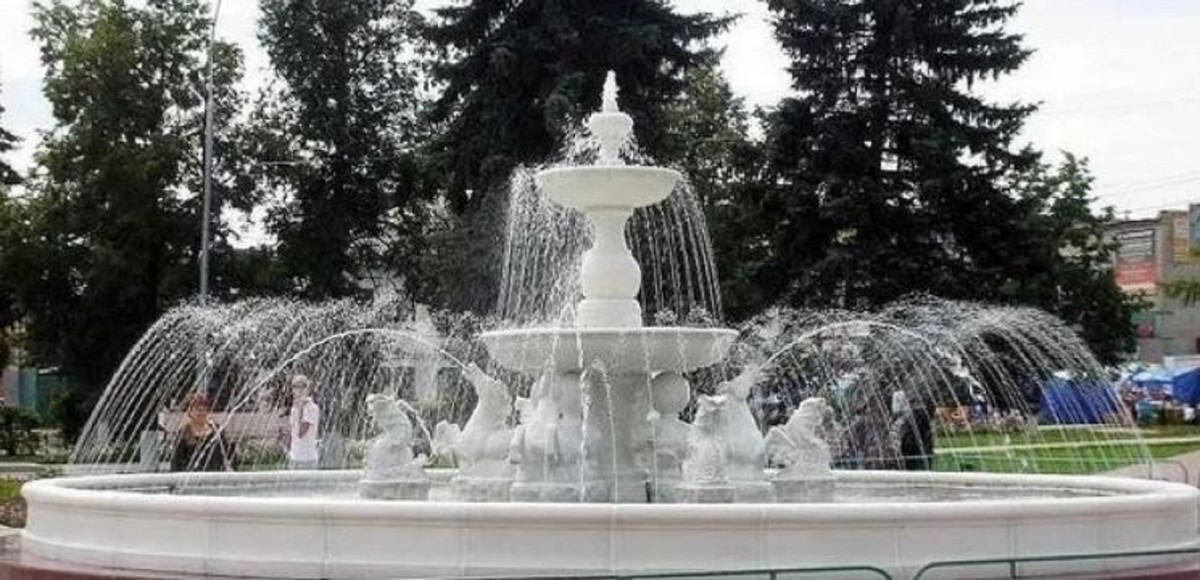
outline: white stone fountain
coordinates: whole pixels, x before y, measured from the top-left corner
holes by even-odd
[[[737,572],[847,566],[907,579],[932,562],[1038,556],[1046,561],[953,569],[938,577],[1007,578],[1012,574],[1164,578],[1195,563],[1195,555],[1160,551],[1198,547],[1198,490],[1188,485],[1118,478],[974,473],[830,471],[831,452],[818,433],[829,406],[812,398],[764,439],[747,412],[745,396],[756,380],[755,369],[698,399],[698,416],[689,426],[678,417],[690,398],[685,373],[721,362],[736,336],[732,330],[645,327],[637,298],[641,273],[624,239],[624,225],[636,208],[662,201],[681,177],[670,169],[625,166],[618,155],[633,122],[618,110],[616,83],[610,74],[601,111],[588,124],[601,143],[600,165],[551,169],[536,178],[550,198],[587,215],[595,240],[580,270],[583,294],[573,328],[533,328],[485,333],[481,338],[499,364],[537,379],[528,399],[518,399],[519,424],[507,419],[513,405],[504,385],[476,368],[464,367],[481,403],[462,429],[444,423],[433,446],[457,459],[459,470],[431,470],[413,461],[416,440],[407,405],[389,394],[371,398],[373,416],[383,432],[371,442],[364,470],[145,474],[44,479],[23,487],[30,513],[20,546],[22,560],[101,571],[96,576],[216,575],[300,578],[554,577],[652,572]],[[1153,550],[1157,555],[1122,559],[1057,557]],[[783,467],[769,480],[762,466],[768,456]]]
[[[650,386],[653,376],[664,371],[683,373],[721,362],[737,335],[730,329],[643,327],[643,312],[637,299],[643,275],[625,240],[625,226],[635,209],[663,201],[679,183],[681,174],[667,168],[625,165],[619,153],[633,131],[633,120],[617,108],[618,89],[614,73],[609,73],[604,88],[602,111],[591,116],[587,125],[600,144],[598,165],[555,168],[540,172],[535,178],[538,186],[555,202],[583,213],[591,224],[594,244],[583,256],[580,273],[582,299],[577,308],[574,328],[537,328],[489,332],[480,336],[494,359],[509,369],[543,377],[531,403],[536,409],[563,398],[584,403],[581,413],[559,407],[558,412],[580,414],[588,419],[581,457],[563,453],[552,456],[543,477],[517,483],[513,497],[531,501],[565,500],[647,502],[649,474],[636,460],[637,449],[647,447],[654,430],[648,418],[652,408]],[[568,440],[580,441],[579,434],[564,432],[560,426],[555,435]],[[548,426],[534,423],[531,432],[543,432]],[[580,469],[571,469],[571,461],[581,462]]]

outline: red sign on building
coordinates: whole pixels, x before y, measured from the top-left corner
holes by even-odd
[[[1120,232],[1116,234],[1116,241],[1118,245],[1115,269],[1116,282],[1126,292],[1152,292],[1156,290],[1159,277],[1157,258],[1156,229],[1139,229]]]

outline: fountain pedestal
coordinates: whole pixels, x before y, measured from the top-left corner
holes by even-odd
[[[603,110],[589,118],[589,129],[600,140],[599,166],[553,168],[535,175],[536,185],[558,204],[581,211],[588,219],[593,231],[593,245],[583,256],[580,275],[582,299],[577,308],[574,328],[525,329],[484,333],[481,337],[493,359],[506,368],[541,377],[540,384],[552,387],[535,389],[532,405],[540,409],[520,436],[521,473],[511,492],[516,501],[572,501],[649,502],[649,476],[637,458],[638,452],[653,451],[649,384],[656,374],[665,371],[686,372],[722,361],[737,333],[728,329],[642,328],[642,310],[637,300],[642,273],[625,240],[625,225],[635,209],[665,200],[682,177],[678,172],[666,168],[624,166],[619,151],[632,132],[633,120],[618,110],[615,78],[611,72],[605,86]]]

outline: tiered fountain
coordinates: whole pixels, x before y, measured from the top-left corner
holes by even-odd
[[[634,460],[638,450],[650,448],[653,431],[649,422],[652,377],[663,372],[683,373],[716,364],[724,358],[737,335],[734,330],[672,327],[643,327],[643,313],[637,299],[643,274],[625,241],[625,226],[635,209],[660,202],[668,196],[682,178],[678,172],[665,168],[623,165],[619,152],[633,130],[632,118],[618,110],[616,77],[610,73],[605,84],[602,111],[592,115],[587,126],[600,142],[599,165],[559,168],[542,171],[536,178],[538,186],[556,203],[584,212],[592,227],[594,246],[583,256],[580,277],[583,299],[578,305],[574,328],[519,329],[484,333],[481,338],[493,358],[506,368],[541,377],[531,399],[534,415],[525,432],[530,433],[528,457],[548,458],[549,468],[522,469],[523,478],[515,484],[513,498],[522,501],[586,501],[647,502],[650,474]],[[559,416],[580,418],[571,424],[588,432],[587,438],[562,426]],[[552,444],[569,452],[553,453],[541,446]]]
[[[581,263],[581,299],[572,328],[530,328],[483,333],[481,339],[497,364],[535,379],[529,398],[515,400],[506,386],[477,367],[452,361],[476,393],[477,407],[461,429],[447,421],[434,427],[433,452],[457,459],[457,470],[432,469],[414,449],[424,429],[411,419],[419,412],[389,391],[369,397],[374,422],[383,430],[367,447],[365,468],[333,471],[137,474],[39,480],[25,487],[30,519],[22,538],[21,567],[69,566],[148,573],[314,578],[513,576],[779,569],[860,566],[904,578],[935,561],[1194,548],[1197,544],[1197,489],[1163,482],[1099,477],[881,471],[832,471],[832,452],[820,429],[833,410],[822,398],[809,398],[764,438],[746,396],[767,378],[754,368],[693,399],[686,374],[719,363],[728,355],[738,333],[725,329],[644,326],[638,296],[641,274],[623,235],[633,209],[657,203],[671,193],[681,176],[670,169],[622,165],[619,149],[632,131],[632,120],[618,110],[616,82],[609,75],[602,109],[588,124],[601,144],[599,165],[550,169],[537,175],[538,186],[553,199],[588,216],[595,241]],[[420,342],[395,329],[364,329],[354,316],[298,352],[285,333],[283,353],[253,333],[228,333],[236,348],[265,349],[255,365],[270,357],[274,370],[237,393],[231,406],[260,404],[268,380],[309,356],[335,387],[395,374],[340,368],[371,349],[366,340],[377,334],[396,344]],[[938,355],[935,339],[969,349],[987,348],[984,341],[956,344],[943,323],[918,332],[882,323],[835,321],[788,343],[787,349],[825,331],[866,340],[874,327],[897,332],[899,350],[884,352],[878,375],[894,381]],[[123,389],[142,380],[150,360],[194,364],[195,357],[158,356],[155,329],[114,379],[99,409],[153,409],[170,380],[148,379],[151,388],[132,402]],[[1090,559],[1021,564],[1022,574],[1127,573],[1135,567],[1172,571],[1190,559],[1161,554],[1129,560]],[[1008,577],[1008,564],[955,569],[947,577]],[[1043,359],[1079,363],[1081,349],[1049,346]],[[264,329],[305,336],[304,327],[265,317]],[[103,442],[82,444],[76,456],[105,457]],[[834,354],[873,370],[866,353]],[[362,416],[361,405],[348,404],[330,417]],[[167,317],[161,329],[187,328],[186,318]],[[799,363],[786,380],[801,385],[806,367]],[[321,347],[359,340],[325,358]],[[696,414],[689,425],[679,415],[694,399]],[[195,368],[181,365],[171,377],[195,376]],[[327,403],[340,403],[338,391],[325,393]],[[924,373],[918,382],[938,381],[936,373]],[[962,325],[987,322],[973,313]]]

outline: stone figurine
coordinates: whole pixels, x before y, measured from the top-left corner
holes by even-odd
[[[662,372],[651,381],[653,408],[650,413],[649,418],[654,434],[654,466],[661,476],[677,479],[683,462],[687,454],[689,424],[680,419],[680,415],[686,407],[690,399],[690,386],[683,376],[675,372]]]
[[[360,496],[371,499],[425,499],[430,483],[421,466],[424,458],[415,458],[412,450],[415,440],[413,424],[409,418],[410,406],[405,402],[390,395],[372,394],[367,397],[367,404],[372,420],[383,432],[371,441],[367,450],[364,463],[363,477],[360,482]]]
[[[834,480],[831,468],[832,454],[829,445],[821,435],[822,428],[832,417],[832,409],[823,398],[813,397],[803,401],[784,425],[774,427],[767,433],[766,448],[771,462],[783,466],[773,481],[778,501],[799,502],[828,501],[833,492]]]
[[[772,464],[780,465],[783,469],[778,473],[777,478],[822,477],[829,475],[832,455],[829,445],[820,434],[821,428],[832,415],[832,409],[822,397],[804,399],[785,424],[772,427],[766,436],[766,449]]]
[[[478,366],[470,364],[463,375],[475,390],[477,401],[476,407],[461,430],[457,425],[442,420],[435,429],[435,451],[440,455],[450,455],[455,458],[459,469],[458,475],[452,480],[452,488],[459,499],[469,501],[506,501],[514,467],[508,462],[509,446],[514,430],[508,426],[512,405],[512,399],[505,384],[482,371]]]
[[[546,374],[536,383],[530,399],[520,402],[520,423],[514,431],[508,447],[508,461],[516,466],[512,495],[514,501],[579,501],[580,458],[582,437],[582,412],[579,400],[579,381],[577,376]]]
[[[696,414],[688,434],[688,454],[682,465],[682,481],[676,488],[678,501],[692,503],[716,503],[733,501],[735,491],[728,478],[727,468],[729,455],[725,440],[722,435],[727,418],[726,413],[728,399],[722,395],[715,396],[701,395],[697,400]]]
[[[728,469],[730,481],[737,491],[737,499],[741,502],[768,502],[772,500],[773,490],[765,475],[766,460],[763,436],[748,401],[752,388],[761,380],[761,369],[751,366],[734,379],[718,384],[717,393],[727,398],[725,415],[726,419],[723,435],[729,454]]]
[[[674,490],[682,477],[682,465],[688,454],[688,440],[690,425],[679,418],[680,414],[686,407],[690,399],[690,386],[684,377],[678,373],[669,371],[657,374],[651,381],[651,408],[647,419],[652,433],[650,448],[646,450],[644,462],[652,480],[654,501],[674,502]]]

